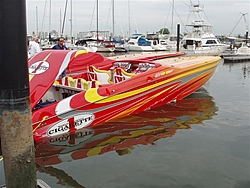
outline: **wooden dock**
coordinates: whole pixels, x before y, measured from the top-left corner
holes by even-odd
[[[237,63],[246,62],[250,62],[250,55],[244,55],[231,54],[227,55],[223,55],[222,58],[224,59],[224,63]]]

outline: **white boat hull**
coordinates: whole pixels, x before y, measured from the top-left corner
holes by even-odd
[[[129,51],[155,51],[155,49],[154,49],[150,46],[134,46],[130,45],[129,47]]]

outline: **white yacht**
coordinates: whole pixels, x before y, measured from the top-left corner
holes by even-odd
[[[187,33],[183,38],[181,41],[180,47],[182,51],[186,51],[187,53],[202,54],[209,54],[218,55],[223,52],[230,46],[226,44],[222,44],[217,37],[213,34],[212,33],[212,27],[210,24],[206,23],[204,19],[203,18],[204,11],[203,10],[203,5],[197,4],[192,4],[190,8],[191,12],[191,13],[195,14],[195,18],[200,18],[197,20],[195,20],[190,23],[192,24],[185,25],[191,27],[192,27],[192,31]]]
[[[177,47],[177,35],[171,34],[160,34],[159,37],[159,43],[167,48],[166,49],[166,50],[173,51],[175,51]]]

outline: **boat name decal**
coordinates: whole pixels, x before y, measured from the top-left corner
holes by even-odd
[[[69,118],[70,119],[65,119],[55,124],[48,129],[47,134],[49,137],[64,134],[68,132],[70,132],[70,130],[77,130],[85,127],[89,125],[94,119],[94,115],[92,114],[82,114]]]
[[[163,76],[172,72],[174,70],[170,69],[172,70],[168,70],[160,72],[159,72],[155,74],[155,78],[162,76]]]
[[[84,128],[84,130],[82,130],[79,132],[78,132],[71,134],[64,134],[57,137],[54,137],[50,138],[49,143],[51,145],[59,145],[64,146],[73,145],[77,145],[82,142],[87,140],[93,136],[94,135],[94,131],[95,130],[91,129]]]
[[[39,61],[33,64],[29,67],[29,73],[32,74],[41,74],[48,70],[49,68],[49,63],[45,61]]]

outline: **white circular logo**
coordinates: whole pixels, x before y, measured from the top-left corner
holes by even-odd
[[[29,67],[29,74],[39,74],[43,73],[49,69],[49,63],[45,61],[39,61],[33,64]]]

